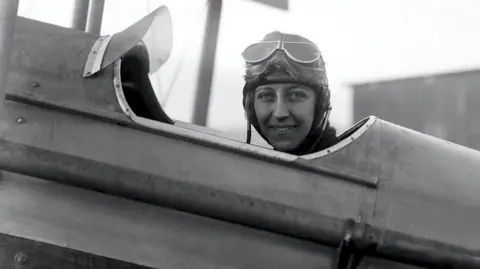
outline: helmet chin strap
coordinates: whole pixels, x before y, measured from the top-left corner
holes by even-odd
[[[330,104],[329,105],[326,111],[325,110],[325,115],[323,119],[322,118],[321,129],[322,133],[324,132],[327,125],[328,119],[332,108]]]
[[[251,143],[251,124],[249,120],[247,120],[247,134],[246,143],[249,144]]]
[[[329,103],[329,105],[326,111],[325,112],[320,125],[320,131],[321,129],[320,135],[316,140],[314,144],[310,147],[309,152],[311,149],[315,149],[319,143],[322,139],[324,133],[327,126],[329,116],[332,108]],[[307,153],[304,154],[308,154],[308,151]]]

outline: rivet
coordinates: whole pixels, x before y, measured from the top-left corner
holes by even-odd
[[[26,123],[26,122],[25,118],[21,117],[19,117],[18,116],[17,121],[18,124],[22,124]]]
[[[87,75],[91,75],[91,72],[89,71],[86,72]]]
[[[32,85],[33,88],[38,88],[40,85],[41,84],[37,82],[33,82]]]
[[[22,252],[18,252],[14,257],[14,261],[15,265],[19,266],[20,267],[26,267],[28,264],[28,256],[27,254]]]
[[[93,54],[96,54],[98,52],[96,51],[92,51]]]

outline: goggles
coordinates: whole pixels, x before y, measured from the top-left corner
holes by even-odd
[[[278,40],[276,41],[265,41],[253,44],[247,47],[242,54],[243,57],[246,63],[251,64],[257,64],[270,58],[275,52],[279,51],[283,51],[289,59],[295,62],[303,64],[309,64],[313,63],[317,61],[321,58],[321,54],[319,49],[314,45],[309,43],[303,42],[294,42]]]

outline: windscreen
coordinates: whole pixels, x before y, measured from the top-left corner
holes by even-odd
[[[159,69],[164,64],[168,61],[173,47],[173,31],[169,9],[165,6],[161,6],[134,24],[124,30],[113,35],[107,47],[102,61],[101,68],[102,69],[109,65],[124,55],[134,47],[138,45],[145,46],[148,52],[149,73],[153,73]]]

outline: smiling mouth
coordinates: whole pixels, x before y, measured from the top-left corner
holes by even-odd
[[[276,132],[281,132],[279,133],[288,132],[293,130],[297,127],[294,125],[289,125],[287,126],[272,126],[268,127],[270,128]]]

